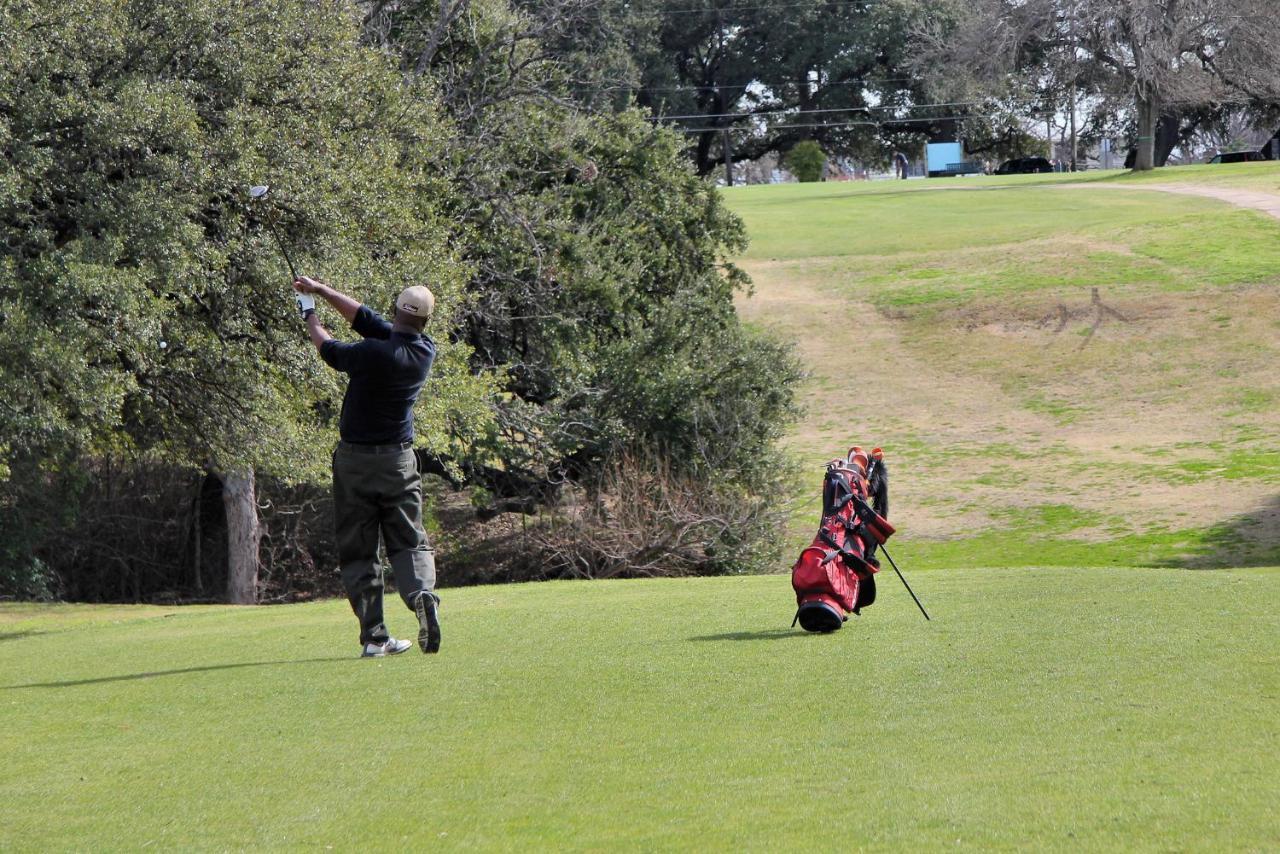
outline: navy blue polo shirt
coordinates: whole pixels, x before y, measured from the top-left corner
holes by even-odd
[[[343,441],[360,444],[378,445],[411,442],[414,438],[413,407],[432,366],[436,351],[435,343],[426,335],[391,329],[392,325],[366,305],[361,305],[354,317],[351,326],[364,340],[348,344],[334,339],[324,341],[319,353],[327,365],[350,376],[343,402],[340,420],[340,435]]]

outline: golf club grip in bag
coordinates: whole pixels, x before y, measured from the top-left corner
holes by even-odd
[[[870,460],[855,446],[847,460],[836,460],[828,465],[823,484],[823,513],[819,529],[812,543],[802,551],[792,570],[792,583],[798,606],[795,620],[807,631],[830,632],[839,629],[847,619],[848,613],[857,613],[875,600],[875,574],[880,568],[873,555],[876,545],[884,543],[894,532],[894,528],[877,510],[879,506],[887,506],[887,477],[877,479],[876,509],[868,501],[873,486],[866,474]],[[873,477],[877,469],[883,470],[882,460],[876,459],[871,465]]]

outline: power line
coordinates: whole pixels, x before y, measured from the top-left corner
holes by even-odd
[[[619,85],[600,88],[574,87],[574,91],[582,93],[645,92],[686,92],[743,89],[754,86],[775,90],[796,84],[796,80],[783,84],[764,83],[753,80],[746,83],[737,84],[699,85],[692,84],[667,87],[655,87]],[[897,83],[908,83],[919,82],[917,78],[904,77],[900,78],[862,79],[835,81],[815,84],[820,88],[855,85],[862,86],[872,86]]]
[[[791,9],[802,8],[815,9],[859,6],[868,8],[885,4],[885,0],[827,0],[826,2],[806,3],[765,4],[749,6],[731,6],[719,8],[657,9],[639,14],[664,15],[706,14],[716,15],[728,13],[754,11],[764,11],[776,9]]]
[[[804,128],[842,128],[863,126],[872,127],[883,127],[888,125],[950,121],[957,121],[975,118],[1001,118],[997,115],[958,115],[937,117],[893,119],[820,123],[796,123],[771,126],[768,131],[779,131]],[[720,132],[736,130],[753,130],[749,128],[735,128],[727,126],[690,128],[673,127],[669,129],[683,133],[691,133]]]
[[[949,102],[892,106],[874,106],[829,108],[802,110],[794,110],[788,107],[752,112],[690,114],[669,116],[663,115],[645,117],[651,121],[669,121],[693,119],[728,119],[747,118],[783,114],[794,115],[825,114],[843,112],[861,112],[903,110],[913,110],[931,108],[977,106],[987,105],[990,101],[971,101],[969,102]],[[1017,102],[1017,106],[1039,105],[1039,102]]]

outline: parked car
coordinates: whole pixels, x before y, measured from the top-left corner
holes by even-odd
[[[1221,164],[1262,161],[1267,159],[1261,151],[1238,151],[1232,152],[1221,153],[1213,157],[1209,162],[1211,164]]]
[[[1025,157],[1007,160],[998,167],[995,174],[1000,175],[1042,173],[1053,173],[1053,168],[1049,160],[1043,157]]]

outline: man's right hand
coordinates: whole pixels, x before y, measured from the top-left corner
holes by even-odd
[[[300,294],[314,294],[325,300],[349,323],[353,322],[356,313],[360,307],[360,303],[322,282],[307,276],[298,276],[293,283],[293,289]]]

